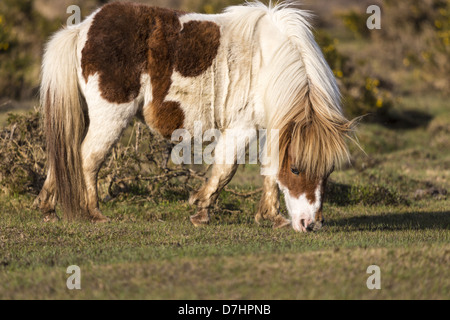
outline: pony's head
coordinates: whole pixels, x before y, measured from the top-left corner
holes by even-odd
[[[343,163],[349,161],[349,154],[346,139],[351,137],[356,120],[349,121],[337,110],[321,108],[321,104],[312,105],[318,102],[317,97],[307,92],[302,100],[304,107],[295,109],[294,113],[285,118],[285,123],[280,131],[280,164],[278,174],[278,184],[285,197],[286,204],[291,220],[293,228],[298,231],[316,231],[322,227],[324,220],[322,212],[322,208],[326,183],[330,174]]]
[[[266,7],[259,3],[250,4],[245,10],[247,15],[239,15],[241,21],[248,22],[250,16],[254,17],[253,21],[264,21],[258,24],[259,32],[256,33],[260,42],[262,62],[258,86],[265,109],[268,129],[277,129],[280,135],[271,139],[271,153],[279,147],[277,182],[284,193],[293,228],[299,231],[316,230],[320,228],[323,222],[322,205],[326,180],[334,168],[349,160],[349,155],[346,139],[351,136],[355,121],[350,121],[345,118],[341,107],[341,95],[334,75],[315,40],[309,21],[311,14],[307,11],[294,8],[289,1],[279,5]],[[249,29],[239,25],[237,34]]]
[[[281,166],[278,175],[278,184],[285,197],[285,201],[291,220],[293,228],[297,231],[302,231],[302,232],[319,230],[322,226],[324,221],[322,213],[322,207],[326,182],[333,169],[323,175],[317,175],[309,176],[295,163],[295,156],[293,153],[295,149],[291,144],[288,148],[288,153]]]

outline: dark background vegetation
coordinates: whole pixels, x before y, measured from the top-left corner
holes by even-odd
[[[398,82],[403,79],[392,78],[392,71],[405,72],[411,71],[422,83],[420,90],[436,89],[448,95],[450,86],[449,79],[449,5],[447,0],[378,1],[360,1],[344,0],[335,1],[331,4],[326,1],[305,1],[302,7],[319,12],[315,20],[317,39],[323,50],[328,61],[340,83],[346,103],[346,110],[349,115],[359,115],[369,113],[385,114],[391,106],[398,91]],[[85,16],[107,1],[89,0],[82,1],[70,0],[3,0],[0,4],[0,99],[26,100],[35,98],[39,83],[39,70],[43,47],[48,36],[62,26],[67,18],[66,8],[73,4],[79,5]],[[238,4],[240,1],[223,1],[173,0],[171,1],[140,1],[156,5],[162,5],[189,11],[212,13],[219,12],[228,4]],[[363,9],[374,3],[382,6],[382,30],[369,30],[366,26],[367,15]],[[365,44],[370,43],[364,50],[349,51],[340,47],[340,41],[348,42],[352,39],[356,39]]]

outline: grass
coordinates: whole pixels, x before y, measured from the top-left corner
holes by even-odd
[[[110,223],[102,225],[60,222],[51,224],[42,223],[40,214],[32,208],[33,195],[0,195],[0,299],[221,299],[450,299],[450,207],[445,190],[450,190],[450,155],[448,98],[435,93],[425,94],[410,93],[400,97],[393,112],[398,112],[400,121],[385,124],[363,123],[359,128],[359,140],[367,155],[352,147],[353,165],[331,174],[332,181],[324,207],[326,226],[318,233],[298,234],[291,229],[273,230],[269,224],[256,225],[253,218],[258,206],[259,195],[243,199],[227,191],[222,193],[211,224],[202,228],[194,228],[188,219],[195,211],[179,193],[167,194],[165,199],[138,196],[101,202],[101,210],[112,219]],[[230,184],[231,188],[245,191],[261,187],[261,180],[257,166],[241,167]],[[66,268],[71,265],[79,265],[82,273],[81,290],[72,292],[66,288]],[[370,290],[366,288],[367,269],[371,264],[381,267],[381,290]],[[417,197],[418,191],[431,189],[439,190]],[[0,122],[6,118],[0,112]]]
[[[3,203],[0,242],[0,299],[60,298],[65,299],[80,298],[220,299],[379,298],[449,298],[450,287],[448,265],[450,258],[449,232],[450,218],[446,201],[419,201],[412,206],[383,206],[367,207],[360,205],[341,207],[326,205],[328,227],[317,233],[299,234],[290,229],[272,230],[268,225],[258,226],[253,223],[252,210],[254,201],[250,199],[240,203],[243,212],[232,214],[218,214],[209,226],[199,229],[192,226],[188,220],[191,210],[184,201],[157,204],[145,203],[141,205],[124,203],[108,204],[103,207],[104,211],[113,221],[108,224],[70,223],[43,224],[39,214],[29,208],[31,200],[13,196]],[[72,292],[65,287],[67,266],[80,265],[82,272],[82,291]],[[380,266],[382,274],[382,290],[378,292],[368,290],[365,284],[367,279],[366,268],[373,264]],[[226,193],[221,201],[238,202],[232,195]]]
[[[229,192],[222,192],[211,224],[203,228],[194,228],[188,220],[194,210],[181,194],[166,195],[166,199],[138,196],[102,202],[101,209],[111,220],[109,224],[73,223],[62,222],[51,224],[42,223],[40,214],[32,208],[33,195],[0,195],[0,299],[120,299],[144,298],[151,299],[436,299],[450,299],[450,208],[445,191],[414,197],[418,190],[434,187],[440,190],[450,190],[450,151],[436,137],[447,130],[450,121],[445,97],[425,97],[416,100],[419,111],[425,108],[431,117],[429,123],[406,129],[376,124],[362,124],[359,130],[360,142],[369,155],[353,150],[354,165],[334,173],[324,208],[326,226],[318,233],[298,234],[291,229],[273,230],[269,224],[256,225],[253,219],[260,195],[242,198]],[[240,190],[249,190],[261,186],[261,179],[256,166],[241,167],[229,187]],[[82,273],[82,291],[69,291],[66,287],[66,268],[71,265],[79,265]],[[381,267],[381,290],[370,290],[366,288],[367,268],[370,264]]]

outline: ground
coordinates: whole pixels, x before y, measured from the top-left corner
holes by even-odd
[[[164,197],[133,196],[102,200],[100,206],[104,214],[111,219],[110,223],[69,222],[43,223],[41,214],[32,207],[35,195],[7,193],[0,188],[0,299],[326,299],[450,299],[450,207],[447,193],[450,189],[450,125],[449,92],[428,89],[413,67],[392,69],[386,62],[391,55],[390,46],[382,42],[376,47],[367,46],[371,40],[356,40],[335,26],[333,21],[338,20],[329,1],[314,1],[320,22],[333,37],[339,38],[338,49],[354,60],[354,69],[360,71],[365,64],[371,64],[376,74],[389,81],[385,85],[393,94],[391,115],[385,120],[370,121],[370,116],[362,120],[357,132],[363,153],[352,143],[352,165],[332,173],[324,209],[325,226],[317,233],[298,233],[289,228],[274,230],[268,222],[258,225],[254,220],[260,193],[245,198],[228,191],[222,192],[211,223],[203,228],[195,228],[188,219],[196,210],[189,205],[187,192],[175,192]],[[254,190],[262,185],[257,166],[240,167],[229,188],[242,192]],[[0,96],[0,128],[5,125],[7,110],[23,114],[35,104],[36,100],[4,105]],[[72,264],[81,268],[81,290],[68,290],[66,283],[69,276],[66,271]],[[381,274],[381,290],[367,289],[368,269],[371,265],[379,266]],[[53,5],[43,5],[50,1],[37,1],[44,17],[52,14]],[[336,2],[346,9],[361,2],[347,0]],[[383,20],[383,30],[389,26],[389,20]],[[399,29],[402,39],[409,35]],[[356,82],[364,87],[363,77]],[[33,69],[35,74],[40,67],[37,63]]]
[[[0,199],[0,299],[41,298],[80,299],[84,298],[215,299],[399,299],[450,299],[450,231],[450,209],[445,190],[449,189],[450,153],[436,136],[433,122],[445,123],[446,99],[425,97],[405,97],[404,103],[414,102],[419,109],[425,106],[434,119],[428,125],[405,129],[391,128],[378,124],[362,124],[359,129],[360,142],[369,155],[361,154],[354,166],[332,174],[333,189],[324,209],[326,226],[317,233],[296,233],[291,229],[273,230],[269,224],[257,225],[253,218],[259,195],[245,198],[223,191],[212,224],[202,228],[192,226],[188,217],[195,212],[183,197],[156,201],[134,200],[101,202],[102,211],[112,220],[109,224],[73,223],[43,223],[41,215],[32,208],[33,197],[25,195],[3,195]],[[231,187],[240,190],[252,190],[260,184],[257,168],[249,166],[240,169]],[[71,265],[79,265],[82,275],[81,290],[68,291],[66,268]],[[378,265],[381,271],[381,290],[369,290],[366,285],[369,265]]]

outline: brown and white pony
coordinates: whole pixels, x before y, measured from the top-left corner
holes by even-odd
[[[47,178],[38,199],[41,211],[48,217],[54,218],[57,200],[68,218],[85,215],[98,222],[108,221],[99,209],[97,191],[97,174],[105,158],[133,117],[141,118],[153,130],[169,139],[174,130],[183,128],[192,132],[194,121],[201,121],[203,130],[214,128],[224,133],[216,148],[224,144],[227,129],[279,129],[279,159],[276,174],[265,176],[263,194],[255,220],[271,219],[277,228],[291,223],[296,231],[318,230],[323,223],[322,206],[325,183],[331,171],[349,157],[345,141],[352,129],[352,123],[343,116],[340,104],[340,95],[334,76],[315,41],[308,22],[309,13],[286,5],[268,6],[258,3],[230,7],[221,14],[209,15],[186,13],[131,3],[115,2],[101,7],[79,25],[68,27],[56,33],[46,47],[42,68],[41,103],[44,111],[49,167]],[[209,211],[222,189],[232,178],[238,164],[217,161],[207,182],[190,200],[199,210],[190,220],[195,225],[209,223]],[[279,188],[283,192],[291,220],[284,219],[279,211]],[[214,157],[223,156],[219,151]]]

